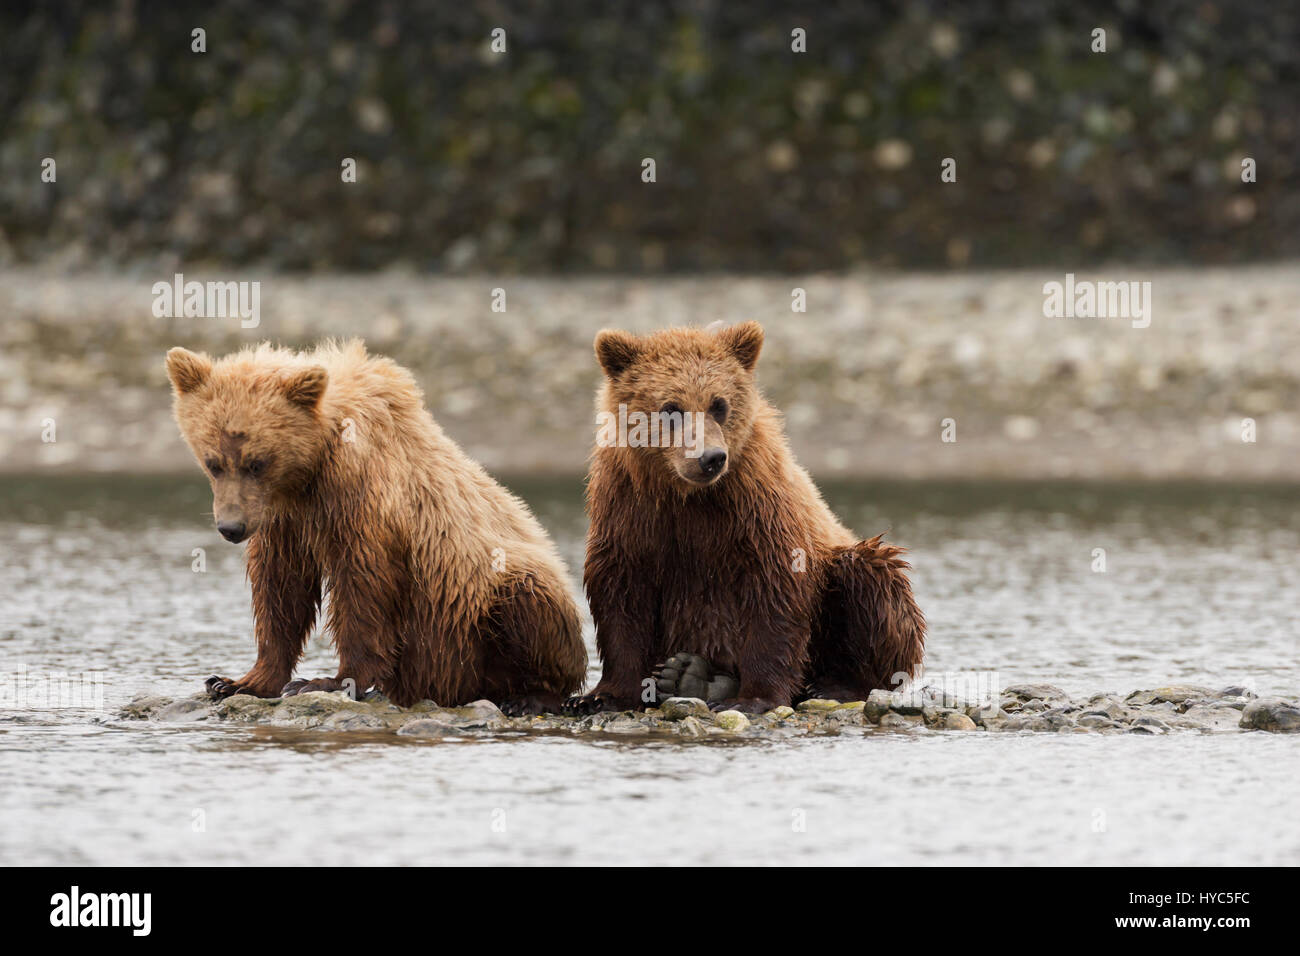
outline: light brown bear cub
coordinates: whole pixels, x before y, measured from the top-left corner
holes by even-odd
[[[581,684],[587,664],[578,615],[558,553],[525,505],[495,482],[444,434],[423,405],[422,393],[408,372],[389,360],[368,355],[359,341],[302,353],[261,345],[217,360],[176,347],[167,354],[176,420],[213,488],[216,528],[231,542],[246,540],[258,653],[254,668],[237,680],[212,676],[206,686],[215,697],[242,693],[268,697],[353,686],[358,693],[375,686],[401,706],[429,698],[447,707],[486,697],[513,714],[554,710]],[[289,682],[326,591],[329,595],[328,624],[341,661],[337,676]]]
[[[893,687],[895,674],[913,674],[922,660],[925,624],[911,591],[900,549],[873,539],[861,542],[839,522],[788,448],[779,414],[758,392],[753,374],[764,339],[760,325],[751,321],[715,332],[674,328],[643,337],[607,330],[596,337],[595,350],[606,377],[598,398],[599,409],[612,415],[691,415],[704,426],[689,434],[669,417],[656,445],[630,441],[600,442],[593,455],[588,488],[589,529],[584,577],[603,663],[603,676],[592,692],[565,703],[567,712],[644,707],[643,687],[679,693],[688,669],[697,686],[727,687],[710,706],[759,712],[811,696],[860,701],[874,688]]]

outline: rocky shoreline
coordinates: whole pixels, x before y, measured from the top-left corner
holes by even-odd
[[[997,704],[964,702],[935,687],[900,695],[875,690],[866,701],[844,702],[815,699],[752,716],[735,711],[712,712],[702,699],[670,698],[642,711],[607,712],[581,717],[550,715],[511,718],[486,699],[460,707],[443,708],[428,700],[409,708],[397,707],[376,691],[355,702],[344,693],[312,693],[268,701],[240,694],[217,702],[201,695],[186,698],[138,697],[120,711],[121,718],[175,724],[202,723],[345,732],[366,732],[416,738],[471,737],[520,732],[557,732],[696,739],[721,738],[763,738],[890,732],[944,732],[1144,734],[1217,733],[1256,730],[1277,733],[1300,733],[1300,703],[1279,698],[1259,698],[1243,686],[1214,689],[1191,685],[1173,685],[1121,695],[1108,692],[1075,698],[1049,684],[1019,684],[1003,689]]]

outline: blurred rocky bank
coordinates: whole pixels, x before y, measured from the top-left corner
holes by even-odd
[[[610,326],[645,332],[671,325],[759,319],[768,333],[758,377],[767,396],[784,411],[794,452],[818,476],[1121,478],[1292,481],[1300,470],[1300,267],[1284,264],[1192,270],[1107,269],[1077,274],[1077,281],[1150,281],[1149,326],[1125,318],[1069,318],[1044,315],[1044,284],[1066,280],[1064,271],[812,275],[807,277],[612,278],[418,277],[406,273],[313,277],[254,272],[185,273],[186,281],[260,281],[258,325],[244,329],[239,318],[156,317],[152,287],[173,277],[147,270],[66,275],[23,268],[0,273],[0,468],[7,472],[172,472],[195,468],[172,420],[162,356],[174,344],[219,354],[265,339],[300,347],[330,336],[355,337],[412,369],[436,418],[470,453],[498,473],[580,473],[595,436],[593,395],[600,376],[591,348],[596,331]],[[802,289],[807,311],[792,311]]]

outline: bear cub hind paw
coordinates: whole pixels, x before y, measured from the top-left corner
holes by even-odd
[[[662,700],[671,697],[682,697],[695,698],[711,703],[734,698],[739,691],[739,681],[735,676],[717,669],[705,658],[691,653],[680,652],[654,668],[652,674],[656,689],[657,699]]]

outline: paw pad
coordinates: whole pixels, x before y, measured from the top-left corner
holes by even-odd
[[[708,660],[698,655],[683,652],[673,656],[653,670],[652,675],[655,682],[657,695],[660,700],[672,697],[687,697],[710,701],[717,701],[735,697],[739,688],[739,682],[734,676],[715,669]]]

